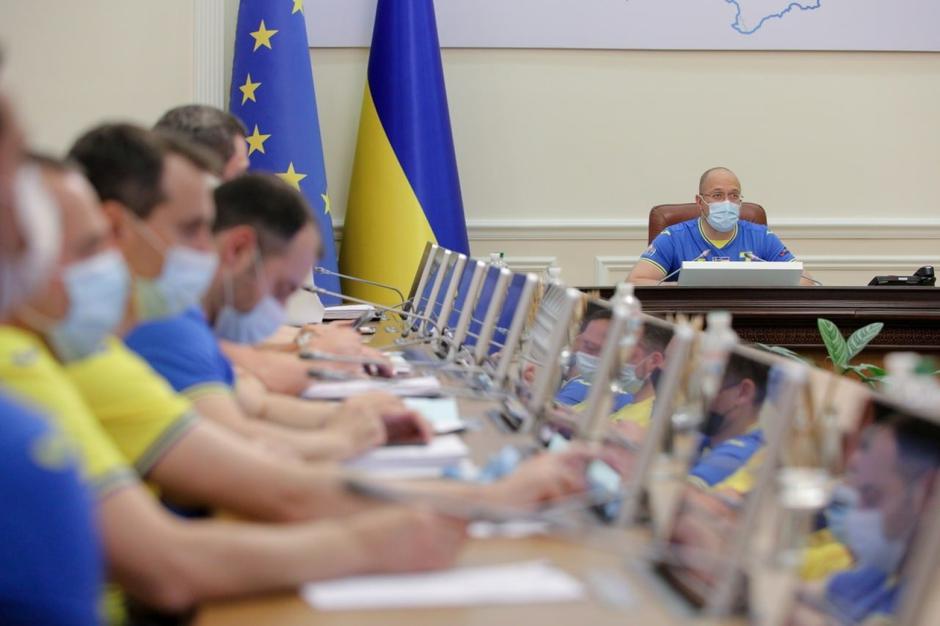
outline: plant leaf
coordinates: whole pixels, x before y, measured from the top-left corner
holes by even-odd
[[[836,325],[832,322],[823,318],[818,318],[817,324],[825,346],[830,358],[839,369],[844,371],[848,362],[848,347],[844,338]]]
[[[855,331],[849,338],[847,342],[848,355],[846,361],[850,361],[854,358],[874,339],[880,334],[884,327],[883,323],[878,322],[866,326]]]
[[[886,377],[887,373],[884,368],[872,364],[862,363],[852,366],[852,367],[864,372],[867,377],[878,379]]]

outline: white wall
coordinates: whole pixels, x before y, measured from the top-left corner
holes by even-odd
[[[940,54],[457,50],[443,52],[454,132],[473,249],[478,254],[503,249],[518,268],[536,268],[554,257],[564,268],[567,279],[578,284],[609,282],[624,275],[645,245],[646,213],[653,203],[691,200],[699,173],[708,166],[726,164],[740,173],[746,196],[767,206],[772,224],[815,273],[828,282],[857,284],[878,271],[908,272],[929,261],[940,265],[940,114]],[[35,2],[0,0],[0,42],[7,53],[6,79],[37,145],[55,150],[65,148],[81,128],[103,119],[119,117],[151,124],[165,108],[194,99],[193,77],[202,58],[194,52],[193,39],[216,27],[229,43],[234,31],[234,0],[99,0]],[[344,215],[368,53],[360,49],[312,50],[334,211],[339,220]],[[195,6],[223,2],[219,24],[197,24]]]
[[[0,42],[6,58],[4,83],[18,105],[33,144],[45,150],[59,151],[65,149],[82,129],[103,119],[123,119],[152,124],[163,111],[173,105],[191,100],[193,96],[193,0],[161,0],[157,2],[134,0],[50,0],[43,2],[31,0],[0,0]]]

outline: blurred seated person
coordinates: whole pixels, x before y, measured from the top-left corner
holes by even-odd
[[[753,467],[760,463],[765,440],[759,421],[760,412],[766,396],[769,372],[769,366],[733,352],[729,356],[721,388],[716,395],[700,428],[704,437],[689,474],[689,482],[701,487],[719,490],[728,487],[740,494],[747,493],[753,485]]]
[[[161,138],[141,128],[124,124],[105,124],[83,134],[71,150],[102,198],[101,204],[82,192],[77,199],[88,222],[98,225],[103,208],[131,276],[131,307],[126,322],[129,327],[172,323],[185,329],[204,322],[198,304],[216,273],[218,261],[211,230],[215,215],[211,158],[178,139]],[[196,412],[247,438],[309,460],[347,458],[382,443],[388,433],[383,422],[367,415],[374,410],[384,413],[389,406],[409,424],[421,426],[412,413],[378,399],[382,406],[350,408],[322,403],[304,403],[295,398],[258,391],[251,415],[246,415],[228,390],[235,387],[234,372],[209,333],[209,344],[197,342],[193,334],[177,335],[153,346],[168,361],[157,363],[152,354],[143,355],[150,365],[187,397],[179,396],[152,383],[153,372],[119,341],[109,340],[106,350],[95,350],[93,354],[64,354],[72,381],[80,386],[101,420],[111,413],[119,424],[136,405],[135,430],[142,428],[144,410],[149,411],[155,434],[158,422]],[[270,403],[277,405],[270,414],[301,420],[319,432],[299,432],[262,418]],[[132,388],[151,402],[135,404],[124,395]],[[198,358],[178,360],[184,350],[200,350]],[[118,374],[135,382],[122,385],[108,384]],[[314,234],[308,228],[303,234],[315,245]],[[239,378],[254,389],[250,374]],[[122,428],[120,442],[131,431]]]
[[[628,276],[627,281],[637,285],[658,285],[668,277],[667,283],[676,282],[683,262],[696,260],[719,261],[748,261],[752,255],[757,262],[784,262],[796,260],[794,256],[774,233],[765,226],[752,223],[740,219],[742,197],[741,184],[733,171],[723,167],[716,167],[706,171],[700,178],[699,191],[695,199],[701,213],[699,217],[667,227],[657,236]],[[800,282],[805,285],[814,284],[807,274]]]
[[[800,594],[789,621],[790,626],[820,626],[832,624],[891,624],[896,617],[905,583],[905,569],[912,553],[914,539],[930,506],[940,466],[940,430],[936,425],[895,414],[866,428],[857,447],[849,457],[845,483],[857,493],[855,504],[846,513],[840,529],[834,529],[854,557],[854,567],[831,576],[823,585],[807,585]]]
[[[555,397],[556,403],[576,410],[582,410],[590,392],[591,386],[600,364],[600,356],[606,341],[612,313],[610,309],[602,308],[589,315],[582,323],[579,332],[572,346],[575,360],[569,379],[564,382]],[[618,410],[633,400],[631,393],[616,393],[614,401],[614,410]]]
[[[619,384],[623,392],[632,396],[629,403],[613,413],[612,418],[615,422],[631,423],[644,429],[648,427],[656,397],[656,387],[666,359],[667,349],[673,335],[671,328],[650,324],[644,324],[636,348],[631,355],[628,363],[622,368]]]
[[[0,561],[9,565],[0,576],[0,624],[99,624],[98,596],[104,577],[104,561],[92,495],[81,479],[80,460],[71,452],[67,438],[31,406],[14,400],[12,391],[0,383],[0,413],[3,417],[3,427],[0,431],[0,497],[11,509],[0,521]],[[0,90],[0,319],[30,297],[37,284],[45,282],[53,271],[59,251],[54,244],[60,225],[37,170],[23,164],[23,135],[5,93]]]

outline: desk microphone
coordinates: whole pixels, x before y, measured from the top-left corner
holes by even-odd
[[[667,275],[656,284],[659,286],[674,276],[681,272],[682,268],[680,267],[671,273]],[[711,254],[711,249],[704,249],[698,256],[691,260],[693,262],[698,261],[707,257]]]
[[[751,252],[743,252],[744,255],[747,260],[767,263],[768,261],[756,255]],[[804,278],[812,282],[818,286],[824,286],[821,282],[815,279],[804,273],[801,273],[801,278]]]
[[[316,266],[313,270],[315,273],[337,277],[393,291],[397,294],[402,304],[402,305],[407,301],[402,291],[395,286],[374,281],[333,271],[321,266]]]

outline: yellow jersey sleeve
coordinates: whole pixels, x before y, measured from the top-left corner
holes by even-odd
[[[174,391],[167,382],[152,370],[148,364],[130,350],[119,340],[110,338],[106,349],[86,359],[65,365],[66,373],[107,433],[141,476],[145,476],[166,452],[185,435],[196,420],[196,415],[189,401]]]
[[[626,405],[618,411],[611,415],[611,420],[619,422],[632,422],[644,428],[648,427],[651,419],[655,395],[642,401]]]
[[[29,332],[8,326],[0,326],[0,380],[9,391],[44,412],[65,436],[78,459],[84,478],[95,490],[100,499],[123,485],[136,482],[137,478],[122,455],[101,427],[78,391],[71,383],[62,368],[38,337]]]

